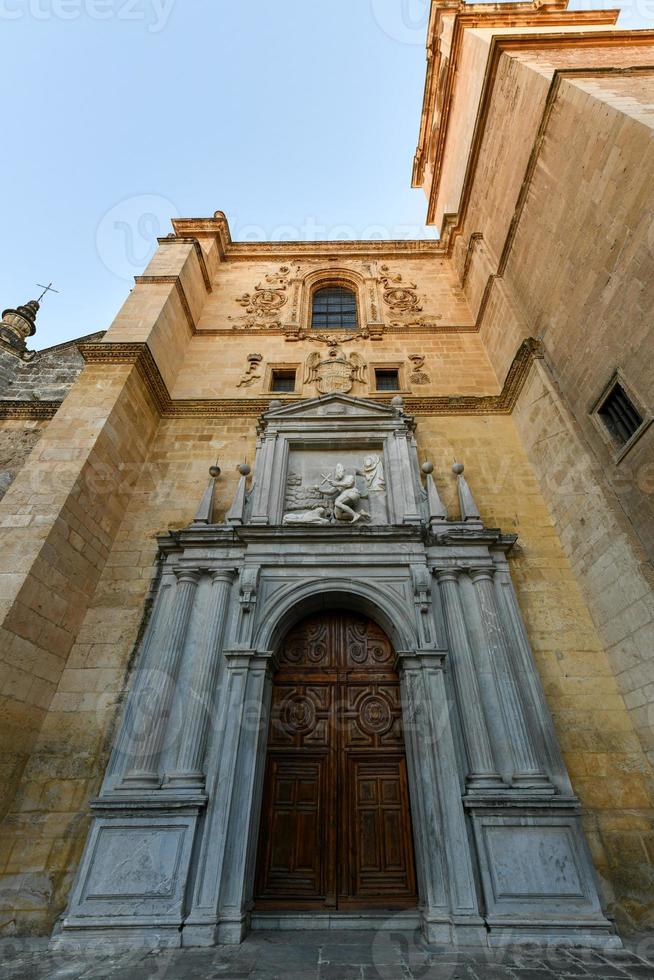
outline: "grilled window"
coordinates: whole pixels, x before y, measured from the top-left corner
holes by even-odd
[[[643,423],[643,418],[633,404],[620,383],[616,382],[597,410],[598,415],[611,435],[620,446],[626,445],[634,435]]]
[[[312,325],[313,329],[328,330],[353,330],[357,328],[357,310],[355,293],[347,288],[331,286],[318,290],[313,296]]]
[[[296,372],[293,370],[275,370],[272,372],[271,391],[278,393],[292,393],[295,391],[296,377]]]
[[[383,370],[375,370],[376,384],[376,390],[381,391],[395,391],[399,390],[399,370],[394,370],[387,369]]]

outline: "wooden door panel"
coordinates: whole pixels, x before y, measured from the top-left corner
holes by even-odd
[[[326,885],[323,863],[325,848],[323,815],[326,791],[328,787],[326,758],[304,759],[270,756],[266,777],[267,797],[264,812],[267,816],[267,827],[262,827],[259,867],[261,872],[257,890],[261,897],[295,897],[301,900],[317,900],[325,897]]]
[[[349,879],[353,884],[349,897],[352,902],[386,901],[391,897],[399,902],[415,902],[415,879],[405,763],[404,757],[382,758],[350,757],[348,761],[350,854],[353,866],[350,870]]]
[[[274,682],[259,850],[256,894],[259,905],[278,908],[404,907],[416,904],[414,860],[406,774],[399,679],[394,670],[394,652],[385,634],[374,623],[349,613],[311,616],[290,633],[279,652],[280,668]]]

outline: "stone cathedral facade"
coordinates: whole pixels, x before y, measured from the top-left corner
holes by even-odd
[[[27,346],[37,326],[37,303],[6,310],[0,325],[0,448],[3,468],[0,509],[1,928],[7,933],[52,933],[55,945],[208,945],[239,942],[255,928],[419,926],[433,942],[470,945],[526,942],[620,946],[619,930],[651,927],[654,900],[654,599],[654,426],[652,311],[654,307],[654,31],[619,31],[614,12],[567,11],[565,3],[480,5],[434,2],[429,26],[427,76],[413,184],[424,188],[440,240],[245,244],[232,240],[225,215],[176,220],[108,331],[35,355]]]

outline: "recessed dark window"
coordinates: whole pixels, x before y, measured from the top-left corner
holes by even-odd
[[[296,376],[296,370],[275,370],[272,372],[271,391],[278,393],[293,393],[295,390]]]
[[[399,391],[399,374],[398,370],[389,370],[375,370],[376,384],[376,390],[381,391]]]
[[[643,418],[635,407],[622,386],[616,382],[597,410],[598,415],[611,435],[620,446],[626,445],[643,423]]]
[[[343,287],[327,287],[317,291],[313,296],[312,325],[313,329],[328,330],[355,330],[357,326],[357,316],[356,297],[354,292]]]

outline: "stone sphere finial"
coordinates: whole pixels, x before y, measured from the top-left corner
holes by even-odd
[[[392,407],[398,411],[402,411],[404,407],[404,400],[401,395],[397,395],[392,398],[391,403]]]
[[[269,406],[269,410],[273,410],[278,408],[282,406],[283,402],[278,399],[274,399],[270,401]]]
[[[429,461],[425,461],[422,465],[422,470],[423,474],[427,475],[431,475],[434,471],[434,464]]]
[[[456,462],[452,468],[452,472],[457,476],[463,475],[465,469],[464,464]]]
[[[209,471],[210,475],[213,479],[217,479],[221,474],[221,468],[217,465],[211,466]]]
[[[246,477],[250,475],[251,471],[251,467],[246,463],[238,465],[237,469],[241,476]]]

